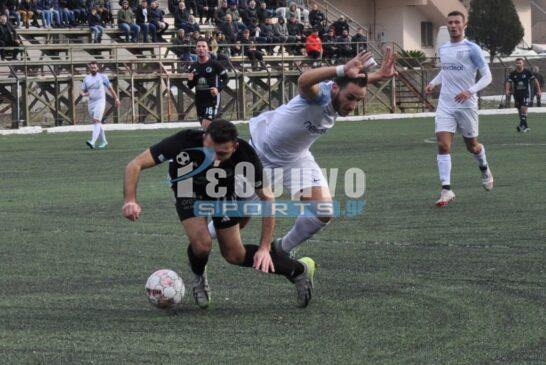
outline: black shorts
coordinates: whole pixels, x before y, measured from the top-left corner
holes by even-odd
[[[194,203],[199,199],[191,198],[177,198],[175,205],[180,221],[183,221],[190,218],[196,217],[194,210]],[[242,217],[229,217],[226,216],[222,217],[212,217],[213,224],[216,229],[222,229],[231,227],[236,225],[240,223]]]
[[[218,100],[214,99],[209,101],[203,102],[196,102],[196,106],[197,116],[201,123],[204,119],[212,121],[218,116],[218,104],[219,104]]]
[[[530,107],[531,105],[531,100],[528,94],[520,94],[516,93],[514,94],[515,106],[516,108],[525,107]]]

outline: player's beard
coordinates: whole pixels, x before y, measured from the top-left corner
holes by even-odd
[[[91,75],[94,76],[96,76],[97,72],[98,71],[91,71]]]
[[[342,114],[340,108],[340,96],[338,91],[337,93],[333,94],[332,101],[332,105],[335,111],[341,116],[346,116]]]

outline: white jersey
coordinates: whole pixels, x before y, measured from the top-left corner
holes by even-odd
[[[463,91],[472,89],[470,88],[476,84],[476,76],[478,69],[483,76],[489,70],[481,48],[476,44],[465,39],[459,42],[448,42],[441,46],[438,51],[441,64],[441,71],[437,78],[439,77],[438,83],[441,83],[441,88],[438,109],[445,109],[477,108],[477,99],[474,92],[470,98],[462,104],[455,101],[455,97]]]
[[[251,119],[249,124],[252,144],[262,159],[269,163],[276,165],[283,165],[294,161],[307,155],[311,146],[319,137],[327,132],[334,125],[337,115],[332,104],[331,90],[333,81],[319,83],[320,94],[314,99],[310,101],[298,95],[287,103],[272,111],[265,112]]]
[[[106,98],[106,88],[110,88],[110,83],[107,76],[98,72],[95,76],[91,75],[87,75],[83,81],[81,88],[84,92],[89,92],[89,103],[101,102],[105,102]]]

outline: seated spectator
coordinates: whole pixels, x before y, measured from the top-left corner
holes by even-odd
[[[180,1],[178,5],[178,7],[174,13],[175,29],[179,29],[183,28],[183,24],[188,22],[191,15],[190,10],[186,7],[184,2]]]
[[[228,61],[232,54],[232,47],[229,46],[227,40],[222,32],[219,32],[216,37],[216,44],[217,42],[218,49],[215,55],[217,60],[222,61],[221,63],[225,66],[228,63],[225,61]]]
[[[23,25],[28,29],[30,25],[30,20],[34,19],[34,16],[36,12],[36,7],[33,1],[31,0],[22,0],[19,7],[19,12]],[[34,25],[39,27],[38,23],[34,24],[34,21],[33,24]]]
[[[356,54],[362,51],[367,51],[367,38],[364,34],[364,30],[361,26],[357,28],[357,32],[351,39],[352,44],[353,42],[353,55],[357,56],[356,55]]]
[[[319,30],[315,28],[314,28],[311,34],[307,37],[306,42],[306,51],[309,57],[313,58],[314,59],[320,59],[322,56],[323,49],[322,48],[322,43],[319,36]]]
[[[243,23],[248,27],[253,23],[257,23],[257,14],[256,1],[252,0],[248,3],[248,7],[245,10],[241,12],[241,18]]]
[[[69,6],[71,10],[72,10],[74,14],[75,22],[78,24],[85,24],[87,20],[88,15],[88,11],[87,11],[84,0],[70,0]]]
[[[61,22],[63,26],[68,27],[74,26],[76,25],[74,12],[69,8],[69,4],[70,0],[59,0],[59,6],[61,17]]]
[[[302,24],[298,22],[295,16],[289,18],[287,26],[288,33],[291,38],[296,45],[291,48],[291,54],[296,55],[302,55],[301,51],[304,47],[305,37],[304,32],[304,28]]]
[[[216,0],[198,0],[199,22],[199,24],[203,24],[203,18],[205,18],[205,23],[211,25],[215,15],[215,13],[217,9],[218,1]]]
[[[274,45],[266,48],[270,55],[274,55],[274,48],[276,47],[275,43],[280,43],[280,38],[274,35],[275,33],[271,17],[267,17],[265,23],[259,26],[259,34],[256,38],[257,43],[272,44]]]
[[[330,27],[327,32],[328,33],[322,35],[321,39],[323,43],[323,57],[326,59],[335,59],[337,56],[337,49],[336,42],[335,31],[333,27]]]
[[[57,28],[61,28],[62,26],[62,22],[60,4],[59,0],[51,0],[51,6],[50,10],[52,15],[52,23],[53,27]]]
[[[267,8],[267,3],[263,2],[259,4],[261,5],[257,11],[258,24],[260,25],[265,24],[267,18],[271,18],[275,12]]]
[[[233,22],[238,23],[240,20],[241,22],[241,16],[238,10],[236,5],[232,5],[228,8],[226,16],[227,14],[231,15]]]
[[[188,19],[188,22],[182,24],[181,28],[185,30],[186,34],[191,35],[195,33],[199,34],[200,30],[199,24],[195,21],[195,19],[191,14]]]
[[[21,42],[17,34],[15,29],[12,24],[8,22],[7,14],[0,14],[0,59],[5,61],[5,51],[4,47],[17,47],[21,45]],[[18,49],[12,49],[12,58],[17,59]]]
[[[266,66],[263,61],[263,53],[256,48],[255,41],[250,35],[250,31],[248,29],[244,29],[242,32],[238,41],[239,48],[238,52],[241,53],[241,52],[251,61],[253,69],[258,62],[265,70]]]
[[[137,8],[135,12],[136,23],[140,28],[143,35],[143,42],[149,42],[149,35],[151,35],[151,41],[155,43],[158,39],[157,38],[157,29],[154,23],[151,22],[150,10],[148,6],[147,0],[142,0],[140,5]]]
[[[184,0],[186,8],[189,9],[191,14],[195,17],[199,16],[198,15],[198,13],[197,0]]]
[[[217,9],[215,13],[215,22],[217,25],[223,23],[221,22],[225,22],[225,16],[226,16],[229,9],[229,8],[227,4],[227,0],[220,0],[220,5]]]
[[[304,6],[302,1],[291,1],[288,8],[284,7],[285,8],[277,8],[277,13],[278,17],[283,17],[289,19],[292,14],[296,14],[297,19],[300,23],[302,20],[305,24],[309,24],[309,12]]]
[[[88,16],[88,20],[87,20],[89,27],[91,31],[92,39],[92,43],[101,43],[102,39],[102,35],[104,31],[104,27],[102,25],[102,21],[98,12],[97,8],[92,8]]]
[[[182,3],[185,5],[183,0],[168,0],[167,5],[170,15],[171,14],[174,16],[176,12],[179,7],[179,4]]]
[[[124,1],[128,1],[129,5],[129,8],[134,12],[139,5],[139,0],[121,0],[119,2],[119,4],[122,8]],[[148,5],[150,6],[150,1],[148,1]]]
[[[284,18],[280,17],[282,18],[278,18],[278,22],[273,25],[274,33],[280,43],[295,43],[296,39],[295,37],[291,36],[290,35]],[[279,48],[279,53],[282,53],[283,47]],[[289,48],[289,51],[291,51],[291,48]]]
[[[110,0],[88,0],[88,4],[92,5],[89,7],[93,7],[97,8],[97,12],[99,15],[103,24],[104,25],[111,24],[109,25],[113,26],[113,16],[111,10],[111,5]]]
[[[233,44],[235,43],[238,37],[239,33],[239,29],[237,23],[235,23],[232,19],[231,15],[227,14],[224,22],[220,25],[220,29],[225,36],[227,42]]]
[[[302,23],[306,24],[309,24],[309,11],[306,7],[306,0],[293,0],[293,1],[296,5],[300,13],[300,17],[299,20],[304,22]]]
[[[349,37],[349,33],[347,30],[343,30],[342,35],[337,37],[336,38],[336,43],[338,55],[338,57],[347,58],[352,56],[353,52],[353,48],[351,44],[351,38]]]
[[[186,35],[184,29],[179,29],[175,38],[172,40],[172,44],[177,47],[175,47],[170,50],[174,53],[183,61],[189,62],[193,60],[191,56],[189,39]]]
[[[0,15],[3,14],[7,16],[7,21],[13,24],[13,20],[18,29],[21,25],[21,17],[19,13],[19,0],[4,0],[0,5]]]
[[[159,8],[157,0],[153,0],[151,4],[150,15],[151,23],[155,25],[158,37],[160,41],[165,42],[167,41],[162,36],[167,29],[169,24],[164,20],[164,16],[165,12]]]
[[[127,0],[123,0],[122,8],[118,10],[118,15],[117,13],[118,21],[118,28],[124,32],[125,36],[126,42],[129,42],[129,36],[131,33],[131,42],[138,42],[140,27],[136,24],[134,15],[133,11],[129,7],[129,3]]]
[[[36,4],[36,8],[37,14],[41,17],[43,26],[45,28],[51,28],[51,13],[50,8],[51,8],[50,4],[51,0],[38,0]]]
[[[312,9],[309,13],[309,22],[312,27],[319,27],[323,21],[324,22],[326,19],[324,13],[319,10],[318,4],[314,3],[313,2]]]
[[[333,25],[330,26],[333,26],[335,31],[335,35],[338,36],[342,35],[344,29],[345,30],[349,31],[349,25],[347,21],[344,16],[341,16],[338,20],[331,24]]]

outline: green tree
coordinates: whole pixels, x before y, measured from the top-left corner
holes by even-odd
[[[517,45],[522,39],[524,35],[524,30],[512,0],[472,0],[470,4],[468,26],[466,33],[468,38],[474,41],[482,47],[489,51],[492,63],[496,55],[507,56],[513,52]]]

